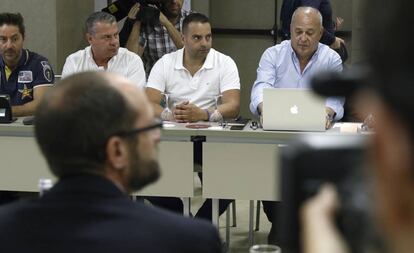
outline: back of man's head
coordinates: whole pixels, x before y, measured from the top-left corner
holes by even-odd
[[[104,23],[112,24],[117,22],[115,16],[112,15],[106,12],[102,12],[100,11],[98,12],[92,13],[87,19],[85,23],[85,32],[90,34],[94,34],[95,32],[95,24],[99,22]]]
[[[193,22],[198,23],[202,23],[202,24],[206,23],[210,23],[210,22],[209,18],[205,15],[201,13],[191,13],[183,20],[182,29],[183,34],[185,34],[188,29],[189,24]]]
[[[414,27],[412,24],[412,13],[414,9],[414,2],[409,0],[396,0],[392,1],[384,0],[379,0],[375,1],[369,1],[366,6],[366,34],[364,42],[364,46],[373,75],[371,85],[379,94],[384,101],[395,113],[405,123],[409,126],[414,144],[414,101],[413,97],[414,91],[414,50],[409,37],[414,31]]]
[[[25,38],[25,31],[24,20],[21,14],[19,13],[0,13],[0,26],[7,25],[13,25],[18,27],[21,34],[22,34],[23,38]]]
[[[106,158],[106,143],[109,137],[116,132],[131,129],[137,118],[137,113],[128,103],[124,97],[111,83],[109,77],[102,73],[96,72],[87,72],[73,75],[64,79],[46,95],[38,107],[35,114],[36,120],[35,132],[37,141],[53,173],[59,177],[72,174],[87,173],[103,173],[103,169]]]

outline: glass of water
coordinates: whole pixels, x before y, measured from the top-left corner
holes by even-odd
[[[215,103],[215,107],[214,111],[210,116],[210,121],[214,121],[220,123],[218,124],[224,127],[223,122],[223,117],[219,111],[218,112],[218,108],[219,104],[221,104],[222,95],[216,95],[218,96],[214,96]]]
[[[258,253],[262,252],[273,253],[282,253],[281,248],[275,245],[265,244],[260,244],[258,245],[253,245],[249,250],[250,253]]]
[[[163,103],[164,109],[161,114],[161,119],[167,121],[173,121],[174,119],[173,113],[169,107],[169,94],[167,93],[163,93]]]

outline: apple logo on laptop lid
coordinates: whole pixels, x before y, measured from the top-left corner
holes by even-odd
[[[298,114],[299,112],[299,107],[296,105],[292,105],[294,106],[290,107],[290,113],[293,114]]]

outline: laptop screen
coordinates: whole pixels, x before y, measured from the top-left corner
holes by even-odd
[[[263,89],[263,129],[266,130],[293,131],[325,131],[326,116],[325,105],[325,100],[319,97],[310,90],[308,89],[284,89],[279,88],[275,89]]]

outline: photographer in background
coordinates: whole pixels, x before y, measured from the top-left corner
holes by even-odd
[[[162,57],[165,54],[173,52],[183,47],[183,43],[180,35],[183,20],[190,13],[182,9],[183,1],[185,0],[160,0],[152,2],[155,5],[145,6],[139,3],[134,4],[130,10],[127,19],[121,32],[123,34],[130,32],[127,38],[125,46],[129,50],[138,54],[143,60],[145,69],[148,77],[151,70],[156,61]],[[150,15],[157,15],[158,13],[150,9],[159,9],[159,20],[154,21]]]
[[[392,1],[378,0],[367,3],[365,11],[366,18],[364,44],[368,62],[372,71],[367,85],[371,98],[364,97],[365,103],[369,98],[369,105],[372,109],[375,117],[374,128],[376,133],[372,137],[371,156],[373,163],[371,174],[374,180],[375,205],[376,217],[384,237],[389,252],[407,253],[413,252],[414,246],[414,120],[414,75],[412,71],[414,67],[414,51],[407,37],[414,29],[412,25],[412,11],[414,7],[414,2],[407,0],[396,0]],[[302,209],[303,233],[303,247],[305,253],[332,253],[349,252],[348,246],[334,223],[334,217],[340,206],[339,200],[335,188],[331,186],[326,186],[321,189],[319,194],[305,204]],[[392,37],[387,33],[393,30]]]

